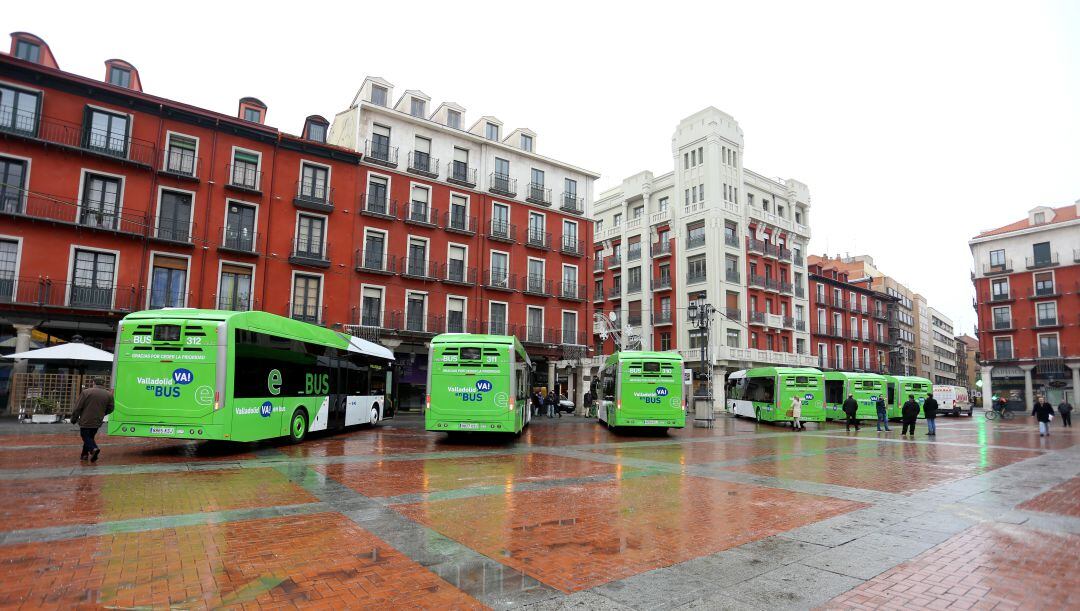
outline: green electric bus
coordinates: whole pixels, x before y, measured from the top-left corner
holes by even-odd
[[[885,376],[869,373],[834,371],[824,372],[825,398],[825,414],[827,420],[842,420],[847,419],[842,407],[849,394],[858,402],[857,418],[865,420],[876,420],[877,416],[876,403],[878,398],[884,396],[885,388]]]
[[[791,422],[794,418],[790,415],[792,397],[799,396],[802,401],[800,420],[806,422],[821,422],[825,421],[824,398],[824,378],[822,372],[813,368],[777,367],[762,367],[746,370],[736,371],[729,375],[725,386],[727,394],[726,409],[738,416],[753,417],[760,421],[775,422]]]
[[[425,428],[429,431],[472,431],[519,434],[530,421],[529,395],[532,384],[532,362],[517,338],[512,336],[448,333],[434,337],[430,345],[425,413]]]
[[[933,384],[929,379],[915,376],[883,376],[885,380],[887,396],[888,414],[889,419],[901,419],[903,405],[907,400],[909,396],[913,396],[919,405],[919,413],[918,418],[923,418],[922,403],[925,398],[933,394]]]
[[[113,369],[115,409],[109,420],[108,434],[122,436],[220,440],[248,442],[286,436],[295,442],[302,441],[309,431],[330,430],[361,424],[374,424],[393,415],[394,396],[393,353],[382,346],[318,326],[259,311],[241,312],[192,309],[165,309],[130,313],[119,323]]]
[[[683,387],[683,361],[681,356],[676,352],[622,351],[609,355],[600,374],[600,401],[597,414],[599,421],[610,428],[634,427],[684,428],[686,418],[686,406]]]

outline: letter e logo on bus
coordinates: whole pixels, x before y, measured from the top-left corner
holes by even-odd
[[[265,401],[260,407],[260,416],[267,418],[271,416],[273,409],[273,404],[269,401]]]
[[[282,383],[282,375],[278,369],[274,369],[269,372],[267,380],[267,385],[269,393],[275,396],[279,395]]]
[[[492,390],[492,383],[487,380],[478,380],[476,383],[476,387],[477,391],[482,392],[487,392]]]
[[[193,374],[190,370],[182,368],[174,370],[172,374],[173,380],[176,384],[185,385],[191,383],[193,380]]]

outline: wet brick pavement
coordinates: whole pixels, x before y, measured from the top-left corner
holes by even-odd
[[[337,435],[314,436],[299,447],[272,443],[242,445],[114,438],[101,434],[102,461],[92,465],[78,462],[78,434],[68,426],[0,423],[0,493],[6,500],[0,531],[0,608],[282,608],[286,607],[618,609],[695,608],[1077,608],[1080,604],[1080,433],[1055,429],[1051,438],[1039,438],[1033,421],[989,422],[976,418],[940,418],[937,439],[921,434],[907,438],[866,427],[856,435],[832,423],[803,432],[722,416],[714,429],[614,433],[584,418],[539,419],[518,439],[453,438],[424,432],[415,414]]]

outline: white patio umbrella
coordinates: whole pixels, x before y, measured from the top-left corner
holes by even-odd
[[[12,359],[82,361],[110,362],[114,359],[112,353],[78,342],[72,342],[39,349],[7,355],[3,358]]]

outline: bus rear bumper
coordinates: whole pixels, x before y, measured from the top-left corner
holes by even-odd
[[[109,419],[108,435],[113,436],[176,439],[215,440],[230,440],[229,436],[222,425],[208,425],[130,422]]]
[[[510,422],[490,421],[458,421],[442,419],[427,419],[425,425],[426,431],[440,431],[444,432],[457,431],[492,432],[516,432],[514,424]]]
[[[685,427],[685,418],[667,418],[633,418],[617,417],[612,421],[612,426],[617,427],[658,427],[681,428]]]

